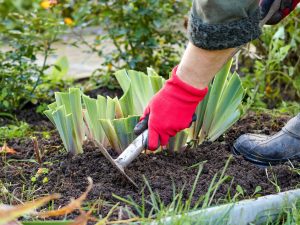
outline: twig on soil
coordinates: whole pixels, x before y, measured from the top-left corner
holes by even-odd
[[[36,137],[32,137],[33,146],[35,154],[35,157],[38,163],[41,164],[42,164],[42,160],[41,160],[43,156],[42,156],[39,148],[37,139]]]

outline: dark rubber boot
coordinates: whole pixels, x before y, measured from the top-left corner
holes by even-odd
[[[300,160],[300,112],[296,117],[292,118],[279,132],[272,136],[252,134],[247,134],[243,135],[236,140],[232,147],[233,153],[237,155],[241,155],[247,160],[255,164],[263,166],[275,165],[289,160]]]

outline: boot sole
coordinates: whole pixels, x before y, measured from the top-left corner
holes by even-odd
[[[300,159],[299,157],[292,159],[286,159],[270,161],[265,161],[259,160],[251,155],[246,155],[242,154],[233,146],[231,146],[231,151],[235,157],[241,155],[244,159],[261,168],[265,168],[271,166],[273,166],[284,163],[290,160],[295,160],[300,161]]]

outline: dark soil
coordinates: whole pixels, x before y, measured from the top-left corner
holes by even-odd
[[[118,88],[112,89],[106,87],[102,87],[100,88],[88,91],[84,94],[86,94],[91,97],[93,98],[97,98],[97,95],[110,96],[112,98],[117,97],[121,97],[122,95],[123,94],[121,89],[116,89]]]
[[[230,145],[239,135],[249,132],[271,134],[279,130],[289,118],[288,116],[274,117],[267,114],[259,114],[251,113],[242,119],[223,137],[213,143],[204,143],[196,149],[181,153],[168,154],[164,152],[156,154],[141,155],[128,167],[128,174],[142,187],[136,191],[101,154],[98,149],[94,147],[92,143],[86,143],[84,147],[85,154],[70,158],[62,151],[63,147],[59,137],[55,131],[50,139],[46,140],[39,137],[39,147],[45,154],[42,166],[28,161],[15,161],[21,159],[34,159],[33,145],[31,139],[13,140],[9,141],[8,145],[16,150],[19,154],[3,157],[0,163],[0,180],[5,184],[10,184],[8,187],[9,191],[19,198],[24,197],[24,190],[36,190],[33,195],[42,195],[56,192],[61,193],[63,197],[56,202],[56,206],[64,205],[73,197],[77,197],[86,189],[88,176],[92,177],[94,186],[87,199],[93,201],[100,199],[113,203],[118,201],[111,195],[114,194],[124,197],[131,196],[136,202],[140,202],[143,190],[145,190],[145,198],[149,200],[149,192],[144,184],[143,175],[147,179],[153,190],[159,194],[162,201],[166,204],[172,202],[173,190],[173,183],[178,190],[185,186],[184,193],[184,200],[188,198],[197,173],[198,167],[189,168],[202,161],[206,161],[192,200],[195,201],[202,195],[206,193],[213,176],[221,171],[230,155]],[[236,192],[236,186],[240,185],[245,191],[244,198],[251,198],[257,186],[261,186],[262,190],[259,194],[264,195],[276,193],[276,188],[267,178],[265,169],[261,169],[240,158],[233,158],[225,174],[231,177],[220,186],[215,197],[215,202],[223,202],[228,196],[228,192],[232,197]],[[289,168],[289,164],[275,166],[268,169],[269,179],[278,183],[282,191],[296,188],[300,182],[300,176]],[[30,179],[35,175],[39,167],[49,168],[49,174],[40,177],[34,185]],[[108,207],[103,207],[99,213],[107,213]],[[41,180],[47,175],[48,183],[43,184]],[[1,196],[0,200],[9,204],[8,199]],[[295,167],[300,166],[295,162]],[[151,206],[147,206],[148,211]]]

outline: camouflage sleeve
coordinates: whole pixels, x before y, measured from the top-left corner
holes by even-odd
[[[261,30],[259,26],[260,17],[259,0],[193,0],[193,4],[189,20],[188,36],[190,41],[197,47],[210,50],[218,50],[240,46],[254,39],[258,38],[261,33]]]

